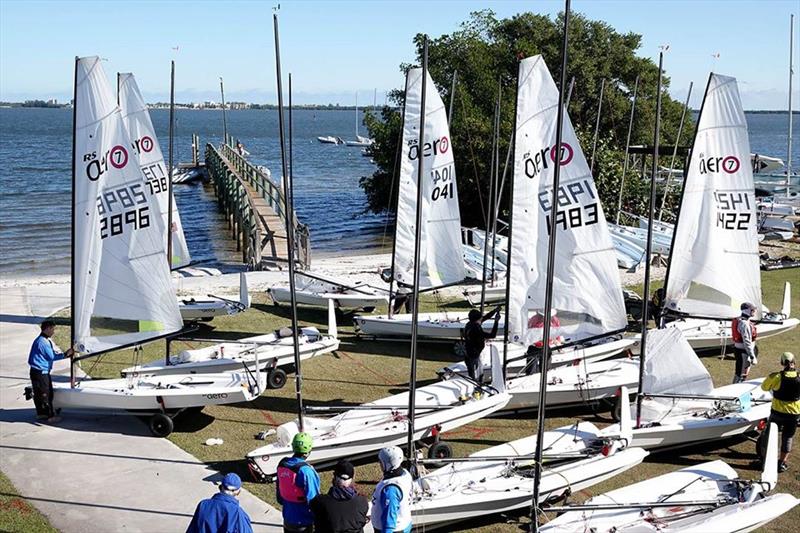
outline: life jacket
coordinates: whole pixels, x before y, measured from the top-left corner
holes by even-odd
[[[800,375],[795,375],[793,378],[786,375],[786,370],[781,371],[781,381],[778,389],[773,391],[773,398],[779,400],[786,402],[795,402],[800,400]]]
[[[544,329],[544,317],[537,314],[530,318],[528,322],[528,328],[533,329],[537,328]],[[549,344],[551,347],[563,344],[565,341],[563,336],[557,335],[559,336],[551,336],[549,340]],[[553,328],[560,328],[560,320],[554,315],[550,320],[551,332]],[[543,348],[543,340],[535,341],[533,345],[538,348]]]
[[[279,494],[284,501],[292,503],[306,503],[305,493],[303,489],[297,486],[295,482],[298,473],[301,468],[308,465],[304,460],[290,466],[286,465],[287,458],[283,458],[280,462],[277,468],[277,479]]]
[[[408,471],[404,470],[400,476],[393,477],[386,479],[382,479],[375,488],[372,499],[371,516],[371,523],[374,529],[379,530],[384,530],[382,519],[382,507],[380,501],[385,488],[392,485],[398,487],[401,492],[401,499],[399,508],[397,514],[397,522],[394,531],[402,531],[412,524],[411,505],[411,500],[413,488],[413,481],[411,475]]]
[[[732,336],[733,342],[741,344],[743,343],[743,339],[738,329],[738,325],[741,320],[741,317],[737,317],[732,320]],[[748,320],[748,323],[751,329],[751,337],[754,342],[757,338],[757,330],[755,324],[754,324]]]

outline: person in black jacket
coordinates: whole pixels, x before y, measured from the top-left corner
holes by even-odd
[[[481,354],[486,345],[486,340],[495,338],[497,334],[500,315],[500,310],[498,306],[483,317],[478,309],[473,309],[469,312],[468,317],[469,321],[464,328],[463,335],[465,346],[465,351],[464,358],[470,378],[479,384],[483,384],[483,369],[481,361]],[[484,331],[483,326],[483,322],[490,319],[494,315],[494,323],[491,332]]]
[[[368,520],[368,503],[365,497],[357,493],[354,487],[354,467],[348,460],[340,460],[334,468],[332,485],[327,494],[320,494],[311,501],[310,507],[314,517],[315,533],[361,533]]]

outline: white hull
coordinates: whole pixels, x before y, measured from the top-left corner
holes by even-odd
[[[609,224],[609,230],[612,234],[633,244],[646,251],[647,235],[647,231],[637,227],[621,226],[617,226],[613,224]],[[652,243],[652,252],[668,255],[671,247],[671,237],[655,232],[654,231]]]
[[[70,388],[68,384],[54,384],[54,407],[64,409],[150,411],[173,410],[210,405],[226,404],[250,401],[259,395],[259,389],[253,387],[244,373],[222,373],[220,374],[149,376],[141,376],[134,378],[91,380],[84,380],[75,388]]]
[[[459,340],[461,336],[461,331],[468,321],[468,312],[455,312],[419,313],[418,324],[418,333],[419,338],[438,339],[448,339]],[[395,314],[390,318],[386,315],[360,316],[353,317],[357,335],[373,337],[388,337],[411,338],[411,314]],[[491,331],[493,324],[493,320],[488,320],[483,324],[484,330]],[[502,334],[505,326],[504,321],[501,315],[498,331],[498,335]]]
[[[505,279],[499,281],[493,286],[487,286],[485,292],[485,303],[497,303],[504,302],[506,295],[506,286]],[[478,286],[471,286],[464,289],[463,294],[465,298],[473,307],[478,307],[480,304],[482,288],[479,284]]]
[[[397,409],[367,410],[350,410],[328,419],[304,417],[304,431],[310,434],[314,441],[313,452],[307,460],[312,463],[327,463],[342,457],[350,458],[370,454],[388,445],[403,445],[407,440],[408,425],[406,416],[409,393],[407,392],[378,400],[365,405],[374,407],[383,406],[397,407]],[[430,437],[432,429],[438,425],[442,431],[448,431],[462,426],[489,415],[502,408],[509,400],[508,393],[486,394],[479,400],[471,396],[475,386],[465,380],[455,379],[418,388],[416,394],[415,440]],[[251,465],[266,476],[273,476],[280,460],[291,455],[291,439],[299,431],[296,422],[291,422],[278,427],[278,441],[250,452],[247,457]],[[443,409],[425,411],[425,407],[447,407]]]
[[[236,304],[238,303],[219,300],[180,300],[178,305],[180,310],[181,316],[184,321],[209,320],[221,316],[228,316],[237,314],[245,309],[241,306]]]
[[[311,277],[298,272],[295,276],[295,284],[296,300],[298,304],[327,308],[330,300],[334,303],[334,307],[341,310],[372,309],[379,306],[388,304],[388,291],[378,292],[373,288],[360,282],[352,283],[342,281],[332,278],[325,278],[315,275]],[[267,290],[275,304],[291,304],[291,296],[288,288],[275,286]]]
[[[170,364],[162,359],[135,367],[127,368],[121,371],[122,377],[132,374],[160,375],[173,374],[194,374],[215,373],[242,370],[245,366],[253,372],[258,365],[260,370],[268,370],[294,364],[293,337],[279,337],[274,333],[241,339],[239,342],[229,342],[192,350],[186,350],[170,357]],[[339,348],[340,341],[333,337],[320,335],[316,328],[302,328],[299,347],[301,361],[327,353],[333,352]]]

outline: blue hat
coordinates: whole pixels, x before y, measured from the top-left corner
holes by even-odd
[[[233,473],[229,473],[224,476],[222,481],[222,485],[224,489],[232,491],[241,489],[242,485],[241,478],[237,474]]]

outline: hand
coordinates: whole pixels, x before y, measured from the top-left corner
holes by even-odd
[[[69,348],[64,354],[65,354],[65,357],[72,357],[74,354],[75,353],[73,348]]]

